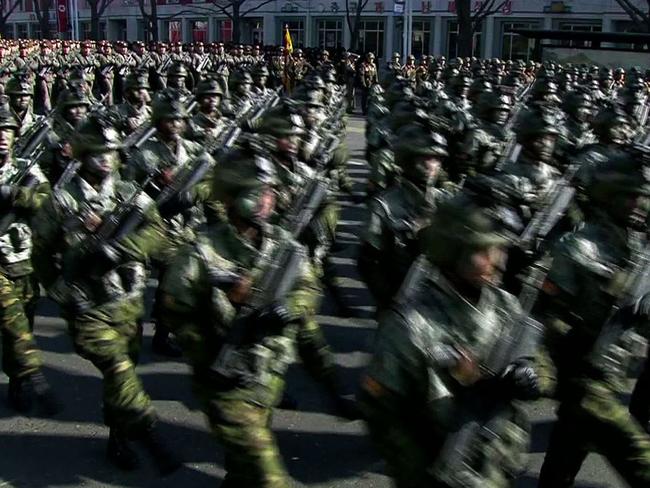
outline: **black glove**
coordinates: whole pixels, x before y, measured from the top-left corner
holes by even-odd
[[[8,185],[2,184],[4,185],[0,185],[0,205],[7,207],[12,205],[16,195],[17,191],[17,187],[13,185]]]
[[[275,302],[261,309],[254,317],[255,327],[261,331],[273,334],[277,334],[281,333],[283,329],[293,321],[293,318],[285,305],[279,302]]]
[[[216,267],[209,267],[207,271],[208,278],[210,285],[223,291],[228,292],[232,286],[233,286],[241,279],[241,275],[235,272]]]
[[[194,206],[194,199],[192,195],[188,190],[183,192],[179,192],[167,201],[160,205],[159,210],[162,217],[167,218],[172,217],[181,213]]]
[[[540,396],[539,379],[531,363],[527,361],[517,361],[506,368],[502,378],[502,384],[506,391],[506,393],[511,395],[513,399],[526,400],[537,400]]]

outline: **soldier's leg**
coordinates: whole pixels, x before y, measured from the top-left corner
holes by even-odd
[[[629,410],[632,416],[643,426],[647,429],[650,421],[650,352],[646,359],[641,373],[637,381],[630,400]]]
[[[627,482],[632,487],[650,486],[650,437],[641,426],[633,419],[628,410],[608,388],[596,386],[592,390],[581,403],[589,417],[588,430],[594,450],[604,456]]]
[[[71,324],[75,348],[80,355],[94,364],[99,370],[103,377],[104,420],[107,425],[118,430],[126,435],[135,435],[151,426],[157,418],[149,397],[143,389],[142,384],[135,371],[135,366],[130,357],[130,344],[133,338],[125,335],[116,327],[98,314],[91,312],[74,318]]]
[[[155,353],[164,356],[174,358],[181,357],[182,353],[180,349],[173,341],[171,337],[171,333],[169,328],[165,321],[165,315],[161,308],[162,300],[162,292],[160,283],[162,283],[164,274],[167,266],[163,263],[159,263],[158,268],[158,281],[159,285],[156,289],[152,314],[155,320],[155,330],[152,342],[152,348]]]
[[[14,280],[0,274],[0,324],[2,335],[2,362],[3,370],[10,380],[9,393],[10,401],[13,407],[20,411],[27,411],[31,406],[31,401],[23,390],[24,381],[32,375],[40,371],[42,364],[42,359],[35,342],[25,310],[24,282],[28,278],[22,278]]]
[[[573,486],[576,477],[588,453],[585,443],[585,434],[581,419],[572,414],[564,413],[561,406],[558,416],[558,420],[553,428],[545,459],[541,469],[538,488],[567,488]]]
[[[206,413],[213,431],[224,447],[226,476],[222,487],[235,488],[286,488],[292,485],[285,469],[270,427],[271,409],[258,406],[244,401],[222,400],[212,400]]]
[[[25,281],[23,294],[26,300],[25,307],[25,312],[29,322],[30,330],[33,331],[34,327],[35,315],[38,302],[40,298],[40,291],[39,284],[35,276],[33,274]]]

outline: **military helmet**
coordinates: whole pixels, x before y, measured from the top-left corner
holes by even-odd
[[[523,142],[544,135],[560,135],[557,121],[549,111],[538,112],[528,110],[519,117],[515,131],[517,135],[517,142]]]
[[[99,112],[90,114],[73,135],[71,143],[73,154],[76,159],[81,159],[86,156],[118,150],[122,147],[122,142],[119,134],[115,127],[115,121],[109,115]]]
[[[514,106],[512,98],[508,95],[504,93],[485,92],[479,97],[477,110],[480,116],[486,119],[492,111],[501,110],[510,112]]]
[[[269,76],[269,72],[266,66],[262,64],[259,64],[253,71],[252,76],[255,77],[267,77]]]
[[[399,60],[401,57],[400,53],[396,52],[394,52],[391,57],[392,60]]]
[[[413,123],[399,128],[395,134],[392,146],[397,161],[401,161],[402,165],[406,165],[412,163],[415,156],[432,156],[443,157],[447,156],[447,143],[445,138],[441,135],[429,129],[422,125]]]
[[[91,103],[86,93],[82,90],[80,86],[75,85],[71,85],[68,89],[62,91],[58,98],[57,106],[64,108],[68,107],[85,105],[90,107]]]
[[[145,89],[149,91],[150,87],[147,74],[143,72],[135,72],[127,75],[124,82],[124,90],[134,90]]]
[[[563,108],[565,112],[569,113],[579,107],[589,107],[589,108],[593,106],[593,99],[589,92],[585,90],[578,89],[573,91],[568,92],[564,98],[563,103]]]
[[[611,129],[618,126],[629,125],[630,121],[627,115],[619,105],[607,105],[597,113],[592,122],[592,127],[595,134],[600,138],[606,137],[610,130]]]
[[[5,104],[0,104],[0,129],[5,128],[10,128],[15,131],[19,131],[19,125],[17,119]]]
[[[273,110],[264,116],[257,131],[261,134],[266,134],[278,138],[305,134],[304,123],[302,119],[299,115],[295,114],[288,115],[284,112],[280,110]]]
[[[465,74],[460,73],[451,80],[451,87],[454,88],[470,88],[472,83],[470,77]]]
[[[245,199],[250,193],[258,191],[266,186],[274,186],[277,182],[277,177],[273,164],[267,159],[257,154],[251,154],[247,152],[234,152],[229,158],[225,158],[222,163],[216,166],[213,175],[212,185],[213,195],[216,200],[223,202],[229,201],[234,204],[238,199]]]
[[[322,90],[326,89],[326,85],[322,77],[318,73],[314,73],[303,80],[303,84],[311,89],[315,89]]]
[[[253,79],[248,71],[241,70],[237,70],[230,76],[229,81],[233,86],[246,84],[253,85]]]
[[[196,96],[201,97],[207,95],[218,95],[223,96],[223,92],[222,88],[220,84],[217,79],[211,78],[206,78],[199,82],[196,88]]]
[[[326,105],[323,104],[323,95],[321,91],[315,90],[306,90],[302,95],[300,101],[303,104],[308,107],[322,108]]]
[[[422,252],[433,265],[445,267],[453,266],[470,252],[488,248],[494,246],[503,246],[511,242],[499,220],[491,209],[480,206],[466,194],[459,195],[439,205],[432,219],[431,224],[420,233],[419,239]]]
[[[34,92],[34,88],[32,84],[29,79],[23,76],[14,76],[8,80],[5,89],[5,93],[9,95],[26,95],[33,96]]]
[[[335,70],[331,69],[327,69],[322,72],[322,77],[325,83],[336,83],[337,79]]]
[[[189,75],[187,70],[183,64],[179,62],[172,64],[167,71],[167,76],[172,77],[187,78]]]
[[[598,201],[605,205],[610,204],[613,195],[626,194],[650,196],[650,173],[647,163],[650,157],[647,148],[640,146],[631,146],[628,150],[622,151],[613,157],[592,166],[588,166],[579,172],[578,177],[579,186],[583,189],[588,198],[593,201]]]
[[[189,118],[189,115],[186,109],[185,100],[179,99],[178,94],[173,90],[164,90],[155,96],[152,103],[152,121],[155,123],[164,119],[182,119]]]

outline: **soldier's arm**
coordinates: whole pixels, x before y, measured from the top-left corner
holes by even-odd
[[[165,228],[161,218],[154,204],[147,212],[142,223],[137,229],[118,241],[116,245],[126,259],[144,263],[150,258],[159,256],[163,251],[167,245]]]
[[[19,187],[17,190],[13,205],[16,208],[23,210],[34,212],[38,210],[41,207],[48,197],[51,191],[50,183],[45,180],[32,187]]]
[[[386,231],[382,217],[385,213],[376,199],[371,203],[369,220],[362,234],[362,240],[361,249],[357,263],[357,267],[362,278],[371,293],[377,302],[385,304],[392,298],[391,293],[394,285],[387,283],[385,271],[382,266],[382,250],[385,246],[385,240]]]

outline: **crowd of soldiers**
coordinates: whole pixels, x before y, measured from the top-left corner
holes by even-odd
[[[393,55],[380,82],[374,55],[343,53],[333,62],[325,50],[310,60],[280,48],[264,56],[257,49],[196,44],[188,54],[181,45],[108,43],[39,42],[4,42],[0,116],[0,301],[4,372],[9,376],[8,402],[16,411],[55,414],[63,406],[42,372],[42,360],[34,339],[34,314],[41,291],[58,304],[77,352],[102,374],[104,423],[109,427],[107,458],[122,470],[139,466],[132,442],[143,444],[164,475],[182,465],[158,427],[156,411],[136,372],[146,306],[144,294],[149,278],[156,275],[154,351],[169,356],[184,356],[192,367],[192,387],[210,426],[225,451],[226,487],[286,487],[291,485],[269,426],[273,408],[296,403],[283,393],[285,373],[295,354],[327,393],[340,418],[363,418],[398,487],[512,487],[525,467],[529,428],[523,404],[543,397],[555,399],[560,407],[539,482],[542,488],[570,487],[589,451],[601,452],[632,487],[650,486],[650,365],[645,363],[628,408],[619,399],[630,361],[650,327],[648,221],[650,188],[649,73],[595,67],[426,57],[419,63]],[[341,191],[370,207],[358,259],[358,270],[376,303],[378,325],[372,360],[362,376],[356,402],[344,395],[333,355],[315,317],[327,288],[344,316],[351,313],[340,298],[333,262]],[[366,195],[359,199],[347,174],[346,113],[355,109],[357,87],[366,119],[367,159],[371,170]]]

